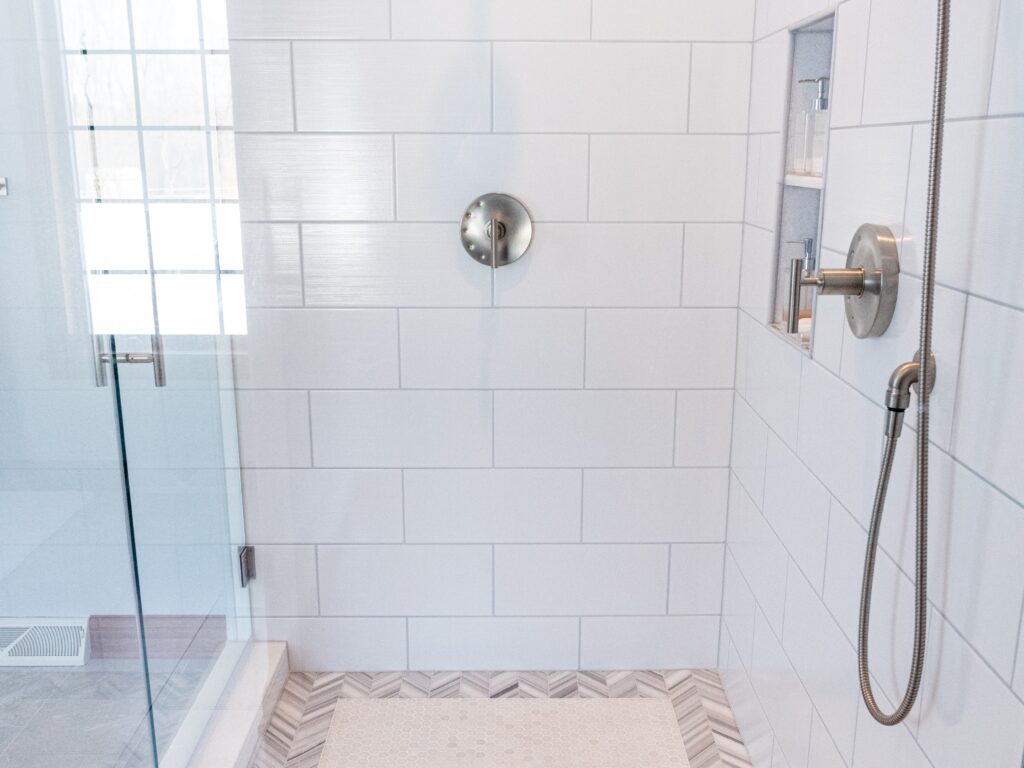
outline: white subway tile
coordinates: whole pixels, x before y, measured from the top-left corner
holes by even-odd
[[[824,202],[822,245],[846,253],[857,228],[864,223],[888,226],[897,238],[901,237],[911,143],[911,126],[906,126],[845,129],[831,132],[828,150],[829,191]]]
[[[476,306],[491,304],[491,275],[466,256],[448,224],[367,223],[363,224],[305,224],[302,233],[306,302],[312,306]]]
[[[581,136],[528,135],[404,135],[396,137],[398,219],[410,221],[458,221],[470,203],[486,190],[505,190],[519,198],[537,221],[581,221],[587,219],[587,137]]]
[[[590,35],[590,0],[564,0],[558,3],[550,3],[545,0],[441,0],[426,4],[417,0],[392,0],[392,36],[396,39],[535,40],[569,40],[588,39]]]
[[[731,468],[739,482],[743,485],[759,510],[762,506],[765,480],[768,429],[758,415],[750,407],[742,397],[735,397],[733,420]]]
[[[228,0],[228,18],[229,34],[232,39],[253,38],[300,39],[304,38],[333,39],[387,38],[389,33],[389,6],[376,0],[298,0],[284,4],[277,0]]]
[[[552,466],[561,467],[584,466],[670,466],[672,459],[674,393],[669,391],[500,391],[495,393],[495,460],[497,466]]]
[[[746,133],[748,124],[748,109],[750,93],[752,48],[749,44],[697,44],[693,46],[690,92],[689,132],[697,133]]]
[[[946,129],[946,147],[955,147],[955,151],[945,153],[942,171],[943,179],[937,240],[936,279],[941,283],[1024,309],[1024,293],[1019,289],[1024,280],[1024,266],[1016,254],[1017,245],[1024,236],[1024,222],[1018,214],[1024,204],[1024,157],[1019,149],[1024,141],[1024,118],[949,123]],[[906,216],[906,234],[901,251],[901,268],[915,275],[921,274],[923,260],[929,148],[929,126],[915,126]]]
[[[690,46],[685,44],[603,43],[499,43],[494,46],[494,128],[499,131],[540,132],[686,132],[687,120]]]
[[[724,540],[728,487],[728,469],[589,469],[584,471],[583,486],[583,537],[584,541],[627,542],[716,542]]]
[[[402,618],[286,618],[282,619],[254,619],[253,626],[255,639],[263,641],[284,641],[288,643],[290,669],[294,672],[336,670],[389,671],[406,668],[406,621]]]
[[[283,41],[237,41],[231,44],[230,62],[232,71],[231,93],[234,127],[236,131],[292,131],[294,126],[292,83],[292,65],[290,43]]]
[[[491,548],[486,546],[434,545],[354,545],[354,546],[318,546],[321,614],[326,615],[375,616],[490,615],[492,607],[492,565]]]
[[[673,221],[733,222],[742,220],[744,166],[746,159],[745,136],[681,136],[647,135],[643,136],[594,136],[591,140],[591,218],[600,221]]]
[[[683,265],[682,306],[704,307],[715,306],[736,306],[739,284],[743,233],[741,224],[690,224],[686,226]]]
[[[867,52],[868,29],[871,6],[870,0],[852,0],[839,6],[836,16],[833,75],[831,89],[829,125],[833,128],[860,124],[864,89],[864,77]]]
[[[675,616],[671,617],[582,618],[581,656],[580,665],[582,669],[607,669],[623,666],[628,668],[651,669],[707,668],[716,666],[719,628],[719,618],[707,616]]]
[[[730,637],[733,644],[732,648],[742,668],[750,669],[752,660],[754,624],[756,611],[756,601],[734,558],[731,549],[727,547],[726,552],[724,578],[723,582],[724,590],[722,610],[724,630]]]
[[[775,230],[779,216],[779,198],[781,191],[781,180],[785,146],[781,133],[753,134],[748,138],[748,152],[746,163],[745,221],[764,230]]]
[[[824,724],[816,713],[812,719],[811,737],[809,749],[808,765],[817,768],[847,768],[848,763],[843,759]]]
[[[1022,629],[1018,643],[1017,658],[1017,669],[1014,678],[1014,690],[1020,698],[1024,699],[1024,631]]]
[[[953,454],[1020,503],[1024,503],[1024,476],[1020,471],[1024,447],[1014,426],[1024,423],[1024,401],[1020,396],[1019,384],[1024,378],[1024,313],[972,297],[968,300],[958,395],[958,408],[954,425]]]
[[[815,299],[813,308],[811,350],[813,359],[833,373],[839,375],[841,367],[843,346],[848,326],[844,301],[834,301],[829,297]],[[820,249],[818,258],[821,268],[846,268],[846,255],[824,249]]]
[[[580,536],[581,481],[579,471],[552,469],[454,469],[450,470],[405,470],[405,529],[409,542],[480,543],[575,542]]]
[[[968,764],[1014,766],[1024,752],[1024,704],[992,673],[964,640],[933,610],[931,616],[930,648],[932,661],[931,672],[923,684],[918,741],[936,768],[951,768]]]
[[[316,554],[314,546],[297,546],[273,544],[260,546],[258,555],[260,579],[253,581],[251,610],[253,617],[314,616],[318,615]]]
[[[788,554],[776,535],[757,509],[743,488],[734,482],[731,489],[729,503],[728,539],[730,549],[740,570],[754,594],[759,606],[777,633],[782,633],[787,572]]]
[[[797,444],[797,419],[799,408],[801,367],[804,358],[799,349],[791,344],[774,331],[756,323],[750,323],[746,349],[746,375],[743,394],[748,403],[774,431],[793,448]]]
[[[552,309],[411,309],[400,311],[402,386],[413,388],[579,388],[583,382],[584,354],[584,310]]]
[[[742,666],[732,664],[730,669],[722,671],[722,678],[734,715],[739,726],[752,763],[757,768],[765,768],[771,764],[774,736],[769,722],[759,702],[746,671]],[[731,655],[736,656],[735,648],[731,648]]]
[[[680,224],[541,224],[537,226],[531,248],[522,259],[498,271],[495,277],[496,303],[502,306],[677,306],[679,302],[679,285],[682,256],[683,229]]]
[[[1024,67],[1024,52],[1018,42],[1024,35],[1024,7],[1017,3],[1004,3],[1000,4],[1000,16],[998,24],[998,35],[995,46],[993,71],[989,109],[990,114],[1000,114],[1017,113],[1024,111],[1024,84],[1019,75]]]
[[[771,31],[777,30],[783,27],[795,27],[812,16],[818,15],[827,8],[837,4],[839,0],[762,0],[758,4],[755,22],[755,38],[759,38]]]
[[[302,271],[300,264],[298,226],[291,224],[247,224],[241,224],[241,232],[245,282],[246,302],[249,307],[274,306],[301,306],[303,302]]]
[[[595,39],[664,40],[696,40],[749,41],[752,33],[755,3],[751,0],[722,0],[713,4],[698,2],[680,2],[676,0],[593,0],[593,35]]]
[[[402,480],[399,470],[271,469],[252,469],[242,471],[247,540],[256,544],[303,543],[381,543],[402,541]]]
[[[575,618],[490,618],[414,618],[409,620],[409,656],[411,669],[448,670],[529,670],[574,669],[578,667],[579,639],[579,621]]]
[[[898,3],[872,4],[865,76],[864,123],[880,123],[928,121],[932,104],[936,4],[930,0],[906,0]],[[999,2],[995,0],[981,0],[964,6],[950,30],[950,46],[946,117],[968,117],[985,115],[987,111]]]
[[[773,434],[769,434],[764,502],[764,516],[772,526],[804,574],[819,594],[823,592],[826,547],[828,532],[830,495],[789,448]]]
[[[855,652],[812,587],[791,563],[786,588],[785,626],[783,636],[783,644],[813,702],[846,761],[852,761],[857,713],[860,703]]]
[[[736,326],[736,311],[732,309],[597,309],[588,311],[586,339],[586,386],[596,388],[724,388],[733,386],[734,375]]]
[[[773,232],[745,224],[743,242],[742,269],[740,279],[740,292],[739,303],[741,308],[759,323],[766,323],[771,321],[774,276],[775,272],[775,241]]]
[[[862,711],[859,715],[856,736],[854,768],[873,768],[886,765],[898,765],[902,768],[934,768],[932,764],[921,750],[905,725],[890,727],[879,724]]]
[[[242,467],[307,467],[311,465],[308,397],[305,391],[288,391],[254,390],[235,392],[237,412],[239,449]]]
[[[675,465],[683,467],[726,467],[729,463],[732,430],[733,392],[729,390],[682,390],[677,392],[675,438]]]
[[[810,768],[807,763],[811,719],[813,707],[793,667],[765,619],[763,614],[759,613],[755,622],[754,650],[751,681],[775,733],[775,743],[781,747],[793,768]]]
[[[580,545],[500,545],[495,548],[495,614],[502,615],[608,615],[664,614],[666,609],[668,566],[668,545],[584,544]]]
[[[851,643],[856,642],[859,616],[859,606],[865,550],[867,540],[865,531],[853,516],[833,498],[830,503],[829,527],[824,586],[824,601]],[[877,558],[889,561],[883,549]],[[882,570],[893,570],[889,562]]]
[[[248,313],[248,333],[232,339],[235,383],[238,388],[382,388],[398,386],[398,318],[395,310],[329,309],[250,309]]]
[[[241,202],[242,220],[345,219],[393,219],[392,154],[391,138],[387,136],[331,136],[239,134],[235,136],[239,189],[243,191]]]
[[[724,544],[698,543],[672,544],[670,571],[669,602],[669,614],[702,614],[718,616],[721,612],[722,600],[724,557]]]
[[[785,111],[787,99],[790,46],[790,36],[788,31],[782,31],[753,44],[752,57],[752,74],[749,125],[751,133],[777,133],[784,129],[786,118]]]
[[[423,391],[313,391],[311,395],[314,460],[317,466],[362,467],[397,467],[490,466],[492,450],[491,424],[492,406],[490,393],[474,391],[458,392]]]
[[[485,43],[454,42],[297,42],[293,44],[296,118],[297,129],[307,131],[356,131],[373,132],[422,131],[486,131],[491,129],[490,88],[490,46]]]

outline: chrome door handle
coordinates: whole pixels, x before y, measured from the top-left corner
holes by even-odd
[[[151,335],[151,352],[119,352],[112,355],[107,346],[107,336],[95,336],[96,366],[96,385],[100,387],[107,385],[109,381],[106,366],[112,362],[119,364],[153,364],[154,386],[161,387],[166,386],[166,373],[162,337],[158,335]]]

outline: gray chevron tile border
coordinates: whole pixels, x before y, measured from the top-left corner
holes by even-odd
[[[291,673],[259,744],[252,768],[316,768],[326,740],[335,703],[338,698],[573,698],[667,698],[672,701],[691,768],[748,768],[752,766],[718,675],[714,670],[678,670],[674,671],[550,672],[435,672],[355,673]]]

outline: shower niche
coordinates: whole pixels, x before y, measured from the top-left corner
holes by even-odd
[[[834,15],[792,31],[787,120],[785,128],[785,157],[780,199],[781,203],[776,245],[775,286],[772,320],[773,327],[793,343],[809,349],[812,334],[815,290],[799,286],[799,276],[810,277],[820,266],[820,243],[823,192],[826,174],[827,145],[832,87],[832,64]]]

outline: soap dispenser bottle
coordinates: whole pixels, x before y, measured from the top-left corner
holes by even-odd
[[[823,175],[824,161],[829,120],[828,75],[817,78],[803,79],[799,83],[813,83],[817,85],[817,94],[805,126],[804,144],[805,155],[804,168],[806,173],[816,176]]]

